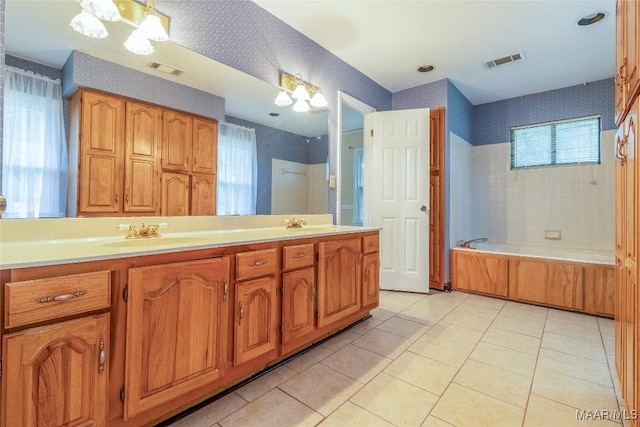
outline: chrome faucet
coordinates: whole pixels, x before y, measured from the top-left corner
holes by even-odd
[[[488,238],[484,237],[482,238],[478,238],[463,242],[461,245],[462,247],[467,248],[475,248],[475,245],[473,245],[474,243],[481,242],[487,242],[488,240]]]
[[[290,218],[292,219],[286,219],[284,220],[286,228],[289,229],[299,229],[303,228],[303,225],[306,225],[306,221],[304,219],[300,219],[296,220],[295,218]]]

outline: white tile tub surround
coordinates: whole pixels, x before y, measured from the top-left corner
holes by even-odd
[[[473,146],[469,143],[455,134],[450,132],[450,142],[452,173],[450,177],[450,243],[451,247],[456,247],[459,240],[469,240],[475,237],[472,222],[473,213],[475,210],[470,195],[470,190],[473,182],[472,169]]]
[[[471,208],[467,209],[473,232],[473,237],[488,237],[490,241],[513,244],[592,250],[611,250],[614,246],[614,140],[615,130],[601,132],[601,165],[546,167],[510,170],[510,143],[503,143],[471,147],[471,178],[466,197],[471,201]],[[461,190],[453,184],[455,175],[464,174],[468,167],[464,159],[458,161],[453,157],[457,145],[452,141],[452,207],[455,194]],[[545,230],[561,230],[561,240],[544,239]],[[452,208],[452,231],[455,216]]]

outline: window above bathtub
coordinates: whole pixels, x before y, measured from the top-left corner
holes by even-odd
[[[547,166],[581,164],[600,164],[600,116],[593,116],[526,126],[514,127],[510,128],[511,140],[511,168],[521,168]]]

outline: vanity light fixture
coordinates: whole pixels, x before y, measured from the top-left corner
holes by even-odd
[[[281,71],[280,76],[280,85],[281,89],[274,102],[276,106],[288,106],[293,104],[293,110],[297,112],[304,112],[309,111],[311,107],[321,108],[325,107],[329,104],[318,86],[305,82],[300,74],[292,75]]]
[[[81,5],[82,9],[81,13],[74,17],[71,22],[71,26],[78,32],[89,37],[98,38],[106,38],[108,33],[102,21],[116,21],[121,20],[135,27],[131,35],[124,44],[127,50],[140,55],[149,55],[155,50],[149,41],[168,41],[169,17],[158,12],[155,8],[155,0],[147,0],[146,6],[133,0],[82,0]]]
[[[160,41],[164,41],[168,40],[168,35],[162,24],[159,16],[155,8],[155,0],[148,0],[145,10],[144,18],[138,29],[134,30],[127,40],[124,45],[126,49],[133,53],[141,55],[149,55],[153,53],[154,49],[149,40]]]

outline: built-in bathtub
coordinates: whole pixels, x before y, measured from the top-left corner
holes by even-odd
[[[455,289],[485,294],[525,302],[556,307],[612,317],[614,313],[615,273],[613,251],[572,250],[566,249],[484,242],[474,243],[474,248],[451,248],[451,286]]]

